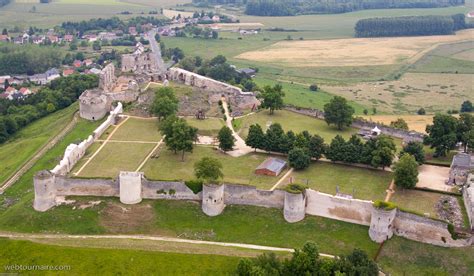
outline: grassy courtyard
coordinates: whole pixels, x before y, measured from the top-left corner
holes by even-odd
[[[254,172],[255,168],[266,159],[270,155],[262,154],[250,154],[235,158],[209,147],[199,146],[195,146],[192,153],[186,153],[184,162],[181,161],[181,154],[175,154],[164,147],[160,148],[159,156],[148,160],[143,168],[146,177],[150,179],[165,180],[189,180],[194,179],[194,163],[205,157],[213,157],[219,160],[223,166],[224,182],[228,183],[245,184],[254,185],[262,189],[269,189],[278,181],[278,177],[256,175]]]
[[[307,184],[311,189],[330,194],[336,194],[336,186],[339,187],[339,193],[350,194],[355,198],[370,200],[382,200],[385,198],[386,190],[389,186],[393,175],[389,172],[377,170],[361,168],[324,162],[313,162],[309,168],[299,171],[294,171],[291,175],[293,183]]]
[[[284,110],[278,110],[271,116],[267,110],[263,110],[252,115],[243,117],[235,120],[235,124],[240,134],[244,139],[247,136],[250,125],[258,123],[263,128],[264,132],[271,123],[279,123],[285,132],[291,130],[296,133],[306,130],[313,134],[317,134],[324,138],[326,143],[329,143],[336,135],[340,135],[347,139],[352,135],[357,133],[357,129],[353,128],[346,128],[339,132],[334,126],[328,126],[326,122],[322,120],[288,111]]]
[[[138,141],[157,142],[161,140],[161,135],[158,129],[158,121],[155,119],[138,118],[132,117],[127,119],[117,130],[110,139],[114,140],[123,141]]]
[[[217,136],[220,129],[225,125],[223,119],[217,118],[207,118],[203,120],[199,120],[195,118],[189,117],[187,117],[186,120],[189,125],[198,128],[198,133],[199,135],[210,136]]]
[[[390,201],[395,203],[401,208],[408,211],[413,211],[421,215],[428,215],[429,217],[438,218],[438,215],[436,209],[436,204],[440,199],[444,195],[439,193],[429,192],[414,190],[407,190],[397,189],[393,195]]]

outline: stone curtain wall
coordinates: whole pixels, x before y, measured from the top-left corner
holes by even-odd
[[[74,166],[84,155],[88,147],[94,143],[105,131],[108,127],[115,123],[118,116],[120,114],[123,112],[122,104],[119,102],[116,108],[112,111],[108,117],[89,137],[78,144],[72,144],[68,145],[66,149],[63,157],[60,161],[51,171],[53,174],[60,175],[67,175],[71,171]]]
[[[355,118],[352,124],[352,127],[362,129],[360,128],[373,129],[376,125],[380,129],[382,134],[385,134],[391,136],[409,141],[423,142],[424,135],[425,134],[413,131],[409,131],[393,128],[383,125],[372,122],[362,120]],[[296,113],[313,117],[324,120],[324,112],[320,110],[316,109],[299,108],[291,107],[286,107],[285,109]]]
[[[470,227],[473,231],[474,229],[474,174],[468,174],[468,179],[466,184],[463,188],[463,199],[469,220]]]
[[[144,178],[143,173],[131,172],[121,172],[118,180],[106,179],[85,179],[69,178],[46,171],[41,171],[34,178],[35,195],[34,208],[38,211],[46,211],[57,205],[59,201],[57,197],[73,195],[78,196],[110,196],[119,197],[123,204],[134,204],[139,202],[143,199],[160,199],[201,201],[203,212],[210,216],[216,216],[221,214],[227,205],[247,205],[282,209],[285,220],[292,223],[303,220],[306,214],[323,217],[368,226],[369,235],[374,242],[381,242],[390,238],[393,234],[413,240],[425,243],[448,247],[472,246],[473,241],[472,237],[454,240],[448,230],[448,223],[405,212],[395,209],[387,211],[373,207],[373,202],[364,200],[343,198],[308,189],[302,194],[291,194],[282,190],[267,191],[259,190],[252,186],[228,184],[218,185],[204,185],[202,191],[196,194],[182,182],[164,181],[151,181]]]
[[[344,197],[338,197],[309,189],[306,190],[307,200],[306,213],[310,215],[320,216],[362,225],[370,225],[371,214],[373,209],[373,202],[364,200],[342,198]]]

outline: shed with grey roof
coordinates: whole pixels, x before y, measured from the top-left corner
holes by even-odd
[[[269,158],[268,158],[256,168],[255,173],[255,174],[273,176],[277,176],[286,168],[287,164],[287,162],[277,158],[271,157]]]

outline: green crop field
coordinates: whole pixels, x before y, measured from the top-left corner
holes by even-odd
[[[239,128],[240,135],[245,138],[247,136],[250,125],[258,123],[263,128],[264,132],[271,123],[279,123],[285,132],[291,130],[296,133],[306,130],[313,134],[317,134],[324,138],[326,143],[329,143],[336,135],[340,135],[347,139],[352,135],[357,133],[357,129],[353,128],[346,128],[339,132],[334,126],[328,126],[326,122],[315,118],[284,110],[277,110],[273,115],[269,115],[268,111],[264,110],[254,114],[237,119],[235,123]]]
[[[184,162],[181,161],[181,154],[176,154],[167,150],[163,145],[157,157],[148,160],[143,169],[146,177],[150,179],[165,180],[190,180],[194,179],[194,163],[205,157],[213,157],[218,159],[223,165],[224,183],[230,183],[254,185],[261,189],[269,189],[280,179],[277,177],[257,175],[254,173],[255,168],[269,156],[265,154],[250,154],[239,157],[232,157],[228,155],[209,147],[199,146],[195,146],[192,153],[186,153]]]
[[[370,200],[384,200],[386,193],[392,179],[392,174],[389,172],[371,169],[367,169],[335,164],[324,162],[317,162],[311,164],[309,168],[299,171],[294,171],[291,175],[293,183],[300,183],[305,185],[314,190],[334,195],[338,186],[340,193],[353,195],[354,198]]]
[[[18,132],[17,134],[8,141],[0,145],[0,183],[2,183],[10,176],[37,151],[64,128],[72,119],[73,114],[77,111],[79,105],[75,104],[69,107],[44,118],[37,120]]]

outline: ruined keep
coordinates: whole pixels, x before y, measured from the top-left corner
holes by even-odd
[[[80,117],[85,119],[94,121],[102,119],[107,113],[111,107],[111,102],[105,94],[101,93],[101,91],[96,89],[91,90],[87,90],[82,93],[79,98],[80,112]]]
[[[121,171],[119,175],[119,189],[120,201],[125,204],[136,204],[142,201],[141,192],[142,194],[142,181],[143,173],[139,172],[125,172]]]

